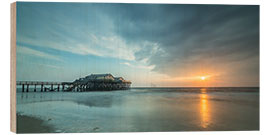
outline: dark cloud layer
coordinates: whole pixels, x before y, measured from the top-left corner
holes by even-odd
[[[115,31],[128,42],[134,42],[140,44],[144,41],[157,43],[162,51],[154,54],[150,52],[152,46],[143,45],[144,50],[135,53],[138,60],[149,57],[148,65],[157,65],[153,70],[158,72],[167,74],[173,76],[180,76],[188,72],[193,72],[189,69],[195,70],[200,68],[214,70],[226,70],[227,74],[236,80],[242,79],[243,82],[251,82],[258,83],[259,75],[259,6],[251,5],[163,5],[153,5],[131,4],[117,4],[105,9],[104,13],[111,17],[116,27]]]

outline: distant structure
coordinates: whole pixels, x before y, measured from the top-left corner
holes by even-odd
[[[110,74],[92,74],[83,78],[76,79],[75,81],[71,82],[53,82],[33,81],[17,81],[16,84],[17,86],[20,85],[22,86],[22,92],[30,92],[30,86],[34,86],[33,92],[37,92],[37,86],[40,86],[40,92],[48,92],[71,91],[77,92],[92,91],[101,91],[120,90],[127,90],[130,88],[131,82],[124,79],[125,78],[119,77],[115,77]],[[49,88],[45,86],[50,86]]]
[[[80,78],[71,83],[73,84],[65,91],[93,91],[97,90],[100,91],[119,90],[126,90],[130,88],[131,82],[124,79],[125,78],[119,77],[115,77],[110,74],[92,74],[83,78]]]

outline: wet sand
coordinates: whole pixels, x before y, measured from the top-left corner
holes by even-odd
[[[17,114],[17,133],[47,133],[54,132],[54,131],[53,127],[49,126],[50,125],[45,124],[45,121],[38,118],[24,115]]]

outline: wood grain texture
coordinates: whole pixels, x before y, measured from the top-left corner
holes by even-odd
[[[11,67],[10,72],[10,109],[11,107],[10,114],[10,129],[12,132],[16,132],[16,2],[11,4],[11,40],[11,46],[10,50],[11,55],[10,60],[11,62],[10,69]]]

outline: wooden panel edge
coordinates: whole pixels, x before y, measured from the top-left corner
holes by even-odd
[[[10,126],[10,130],[15,133],[16,133],[16,124],[17,126],[16,119],[16,11],[16,2],[12,3],[11,4],[11,14],[10,18],[11,24],[10,28],[11,30],[11,38],[10,55],[10,91]]]

